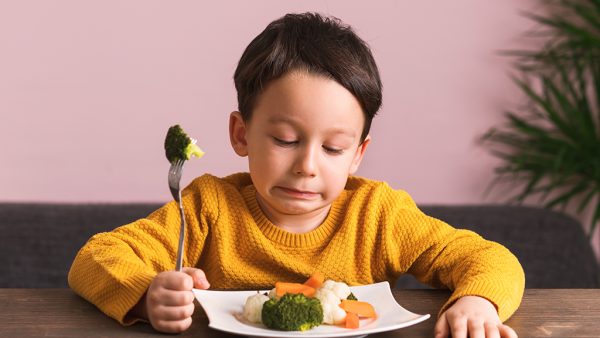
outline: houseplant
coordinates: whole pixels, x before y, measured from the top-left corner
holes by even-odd
[[[508,52],[515,59],[513,79],[528,100],[525,107],[505,112],[506,125],[492,128],[483,136],[482,141],[502,162],[496,169],[497,181],[509,181],[520,188],[513,198],[519,203],[532,196],[539,196],[546,207],[565,207],[573,203],[581,213],[591,207],[591,222],[588,234],[592,235],[600,217],[600,0],[545,0],[547,14],[525,13],[540,28],[533,34],[535,39],[542,39],[542,47],[535,50],[519,50]]]

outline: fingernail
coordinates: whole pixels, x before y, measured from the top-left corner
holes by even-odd
[[[199,278],[195,280],[196,284],[197,285],[198,285],[203,289],[208,289],[210,287],[210,283],[204,278]]]

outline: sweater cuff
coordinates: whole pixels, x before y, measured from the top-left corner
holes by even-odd
[[[512,288],[501,285],[497,283],[486,281],[477,281],[464,286],[457,288],[452,294],[446,303],[442,307],[438,314],[438,317],[451,306],[460,298],[466,296],[478,296],[488,300],[493,304],[497,311],[501,321],[504,322],[515,312],[520,304],[523,294],[524,287],[515,284]]]
[[[112,304],[103,307],[110,310],[105,313],[123,325],[128,326],[144,319],[127,316],[129,312],[139,301],[144,294],[145,294],[155,275],[151,273],[144,272],[142,273],[138,273],[127,280],[122,282],[120,292],[118,297],[111,298]]]

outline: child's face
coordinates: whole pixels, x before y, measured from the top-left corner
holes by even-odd
[[[331,203],[343,190],[348,176],[357,170],[370,138],[361,143],[360,138],[364,123],[364,118],[360,104],[350,92],[333,80],[303,72],[292,72],[268,84],[264,91],[258,98],[250,120],[244,123],[239,112],[232,113],[230,121],[230,136],[235,151],[241,156],[248,156],[250,173],[262,207],[268,209],[266,214],[309,216],[319,212],[327,211]]]

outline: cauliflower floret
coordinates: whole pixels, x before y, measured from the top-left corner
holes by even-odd
[[[276,288],[272,288],[274,289],[271,289],[268,295],[269,298],[272,299],[278,299],[276,292]]]
[[[321,289],[328,289],[334,292],[336,296],[340,299],[346,299],[350,295],[351,291],[349,287],[346,283],[333,281],[334,280],[326,280],[321,287]]]
[[[328,324],[340,324],[344,321],[346,316],[346,312],[338,306],[341,302],[340,298],[330,289],[321,287],[316,291],[315,296],[321,303],[323,310],[323,323]]]
[[[260,293],[251,296],[247,298],[244,308],[243,314],[245,318],[251,322],[256,323],[262,323],[262,308],[264,303],[269,300],[269,297]]]

